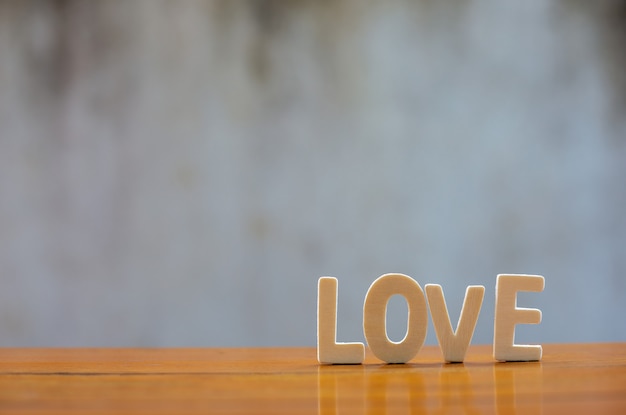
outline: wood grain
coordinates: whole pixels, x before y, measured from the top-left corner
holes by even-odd
[[[464,364],[445,364],[437,346],[425,346],[411,363],[403,365],[383,365],[368,352],[364,365],[334,366],[317,364],[315,348],[199,349],[0,349],[0,413],[291,413],[339,414],[355,413],[626,413],[626,343],[545,345],[542,362],[518,363],[500,363],[493,361],[491,346],[471,346]]]

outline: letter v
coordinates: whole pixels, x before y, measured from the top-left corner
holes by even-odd
[[[442,288],[439,284],[427,284],[425,287],[432,319],[439,344],[446,362],[463,362],[465,356],[473,335],[482,304],[485,290],[484,286],[468,286],[466,290],[463,306],[458,322],[456,332],[453,332]]]

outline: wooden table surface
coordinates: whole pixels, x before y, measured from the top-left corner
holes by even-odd
[[[315,348],[194,349],[0,349],[0,413],[206,413],[300,413],[329,414],[362,413],[497,413],[582,413],[626,413],[626,343],[544,345],[544,356],[542,362],[500,363],[491,360],[491,346],[471,346],[464,364],[444,364],[438,346],[425,346],[409,365],[383,365],[368,353],[365,365],[339,366],[318,365]]]

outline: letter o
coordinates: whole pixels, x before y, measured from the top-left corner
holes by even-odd
[[[409,276],[401,274],[385,274],[376,279],[371,285],[366,294],[363,311],[363,328],[365,337],[371,350],[376,357],[388,363],[405,363],[412,359],[420,350],[424,343],[427,331],[427,308],[424,293],[420,285]],[[408,318],[407,331],[404,339],[399,342],[393,342],[387,337],[386,322],[387,305],[391,296],[398,294],[403,296],[407,302],[408,308]]]

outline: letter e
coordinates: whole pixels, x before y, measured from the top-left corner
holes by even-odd
[[[541,292],[544,288],[545,281],[543,276],[533,275],[506,275],[502,274],[497,276],[496,289],[496,295],[493,354],[495,359],[501,361],[540,361],[542,356],[542,345],[514,345],[515,324],[537,324],[541,322],[542,315],[540,309],[521,308],[517,307],[517,291]]]

